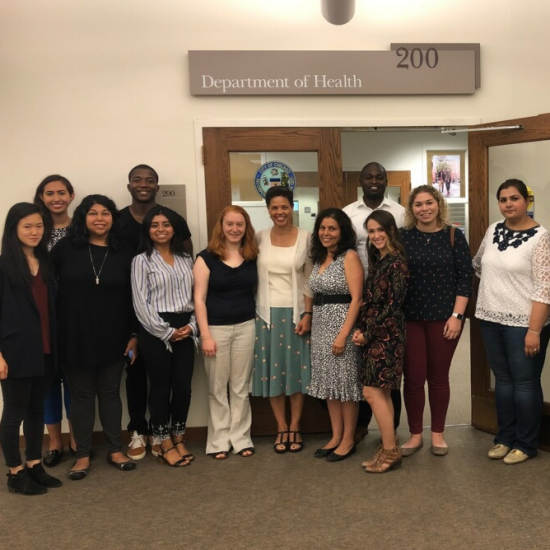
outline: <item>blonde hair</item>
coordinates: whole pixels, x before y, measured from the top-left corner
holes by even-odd
[[[420,193],[428,193],[438,204],[438,210],[437,219],[438,225],[442,228],[450,224],[448,206],[446,201],[438,190],[433,185],[421,185],[421,186],[414,188],[409,195],[408,203],[406,208],[404,224],[404,229],[411,229],[416,226],[417,221],[414,215],[412,208],[414,202]]]

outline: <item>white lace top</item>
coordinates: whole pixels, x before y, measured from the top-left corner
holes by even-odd
[[[550,236],[547,230],[541,226],[521,231],[514,231],[507,228],[502,221],[490,225],[473,262],[476,275],[481,278],[475,316],[480,319],[510,326],[528,326],[531,313],[532,301],[550,304]],[[550,324],[550,317],[544,324]]]

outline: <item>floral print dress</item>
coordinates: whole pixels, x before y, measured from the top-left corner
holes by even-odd
[[[387,254],[370,269],[365,283],[364,302],[360,315],[361,327],[366,343],[363,349],[362,364],[360,371],[360,379],[363,385],[393,390],[400,388],[403,369],[406,337],[405,320],[402,307],[407,291],[409,273],[406,261],[401,255]]]

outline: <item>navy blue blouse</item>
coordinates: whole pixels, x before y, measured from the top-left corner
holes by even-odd
[[[456,296],[470,297],[472,287],[473,267],[469,246],[461,230],[455,229],[455,240],[453,249],[448,228],[432,233],[421,232],[416,227],[411,229],[400,229],[401,234],[406,250],[410,276],[407,296],[403,308],[406,320],[425,321],[446,320],[452,315]]]

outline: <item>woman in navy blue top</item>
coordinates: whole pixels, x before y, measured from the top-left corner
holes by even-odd
[[[199,254],[194,267],[195,281],[195,309],[201,335],[201,345],[205,358],[205,366],[209,387],[208,435],[206,453],[219,460],[228,458],[230,450],[244,457],[253,456],[254,450],[250,436],[251,416],[249,389],[254,354],[255,334],[255,291],[257,284],[256,258],[258,253],[254,232],[247,212],[239,206],[228,206],[221,213],[207,248]]]
[[[404,396],[411,437],[402,447],[403,456],[409,456],[422,446],[422,425],[425,396],[424,386],[427,380],[432,423],[431,428],[432,453],[439,456],[447,455],[448,447],[443,435],[446,415],[450,398],[449,373],[452,358],[462,332],[464,315],[471,291],[473,272],[470,250],[463,233],[449,226],[447,205],[441,194],[432,186],[423,185],[414,189],[410,195],[405,217],[405,225],[401,232],[410,272],[409,289],[403,309],[407,323],[407,338],[404,371]]]

